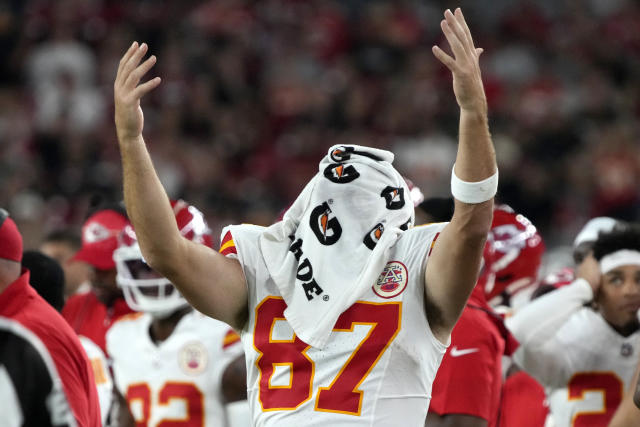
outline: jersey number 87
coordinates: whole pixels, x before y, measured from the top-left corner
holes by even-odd
[[[276,340],[272,338],[273,326],[277,320],[284,320],[285,301],[279,297],[267,297],[256,307],[256,318],[254,332],[254,346],[260,354],[256,362],[260,375],[259,400],[263,411],[294,410],[312,398],[315,363],[306,353],[310,346],[306,344],[295,335],[289,340]],[[363,394],[358,388],[365,379],[400,330],[401,302],[376,303],[359,301],[354,304],[339,317],[332,331],[339,332],[352,332],[355,325],[371,325],[369,331],[352,353],[328,387],[320,387],[316,396],[315,411],[334,412],[360,416]],[[288,366],[290,374],[290,382],[288,386],[270,384],[270,380],[274,372],[275,366]]]

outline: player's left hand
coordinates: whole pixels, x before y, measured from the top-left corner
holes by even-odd
[[[474,47],[472,36],[460,8],[456,8],[454,15],[448,8],[444,14],[445,19],[441,20],[441,28],[453,53],[453,57],[444,52],[439,46],[433,46],[432,50],[434,54],[453,74],[453,88],[458,103],[461,109],[474,112],[486,113],[487,107],[486,98],[480,72],[479,58],[484,49]]]

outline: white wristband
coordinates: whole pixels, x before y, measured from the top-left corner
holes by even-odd
[[[464,203],[472,204],[476,204],[484,202],[494,197],[497,192],[498,184],[498,171],[493,175],[481,181],[475,182],[468,182],[460,180],[455,173],[455,164],[453,165],[451,179],[451,192],[454,198]]]

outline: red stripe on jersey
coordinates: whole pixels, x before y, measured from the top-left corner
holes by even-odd
[[[232,236],[230,232],[231,231],[227,231],[227,232],[222,240],[221,245],[221,247],[225,245],[224,244],[231,240],[232,240]]]
[[[228,231],[225,235],[221,243],[221,245],[219,251],[222,254],[226,256],[230,254],[237,254],[237,251],[231,233]]]
[[[234,331],[233,330],[229,330],[225,336],[223,340],[223,349],[224,349],[236,343],[236,342],[240,341],[240,336]]]
[[[437,232],[435,236],[432,241],[431,246],[429,250],[428,256],[430,256],[436,241],[439,236],[440,232]]]

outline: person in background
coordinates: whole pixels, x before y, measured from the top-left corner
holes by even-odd
[[[585,258],[576,270],[576,279],[570,284],[534,300],[507,320],[507,325],[521,344],[514,356],[514,361],[547,388],[553,422],[560,427],[575,425],[607,426],[623,397],[623,390],[629,387],[636,367],[640,336],[637,313],[640,308],[640,226],[627,225],[599,235],[592,248],[592,254]]]
[[[30,284],[40,296],[60,313],[64,305],[64,291],[65,287],[64,272],[56,260],[38,251],[30,250],[23,253],[22,265],[30,271]],[[79,336],[80,342],[87,355],[93,371],[102,417],[102,425],[105,425],[111,408],[113,384],[105,354],[90,340],[83,336]]]
[[[501,409],[500,420],[503,427],[517,426],[522,427],[543,427],[549,414],[549,405],[544,388],[538,381],[514,363],[508,368],[503,388],[503,399],[501,403]],[[621,222],[610,218],[600,217],[591,220],[586,223],[577,235],[573,244],[573,259],[578,266],[589,252],[597,239],[598,233],[611,231],[616,224]],[[547,274],[540,282],[531,295],[531,301],[549,292],[554,291],[572,283],[575,278],[574,267],[565,267],[557,271]]]
[[[60,264],[64,271],[65,280],[64,297],[67,299],[77,293],[84,293],[90,291],[91,267],[87,264],[83,262],[77,262],[72,260],[73,255],[82,247],[82,241],[81,236],[71,229],[62,229],[51,232],[47,235],[39,246],[39,250],[44,254],[54,259]]]
[[[30,284],[38,293],[42,297],[57,311],[60,312],[64,305],[64,299],[65,279],[64,272],[60,264],[53,258],[35,250],[28,250],[23,253],[22,266],[30,271]]]
[[[100,411],[92,369],[77,337],[58,312],[40,296],[36,292],[29,284],[29,272],[21,266],[22,249],[22,237],[13,221],[5,210],[0,209],[0,315],[17,323],[37,337],[44,345],[50,355],[62,383],[63,390],[76,423],[82,427],[95,427],[101,424]]]
[[[115,320],[132,312],[116,283],[116,267],[113,257],[113,253],[117,247],[117,236],[129,223],[124,210],[119,204],[100,208],[88,217],[82,228],[82,245],[80,250],[73,256],[71,260],[83,262],[91,266],[93,270],[93,275],[90,292],[76,295],[69,298],[62,312],[63,317],[68,321],[77,334],[88,338],[106,352],[105,339],[105,334]]]
[[[111,358],[119,403],[118,425],[125,427],[143,424],[158,425],[177,419],[188,419],[199,425],[214,427],[229,427],[227,409],[231,403],[235,410],[243,401],[246,413],[246,370],[240,338],[229,326],[195,311],[169,281],[151,269],[142,256],[133,228],[127,225],[119,237],[119,246],[114,253],[118,273],[117,280],[130,307],[139,312],[119,319],[107,333],[107,348]],[[212,236],[201,212],[179,199],[171,202],[178,227],[184,238],[212,248]],[[173,399],[182,399],[188,403],[185,407],[162,404]],[[148,409],[140,412],[140,404]]]
[[[500,405],[503,398],[503,358],[512,354],[518,345],[505,326],[502,317],[488,304],[485,283],[495,283],[495,275],[507,266],[495,267],[491,264],[500,261],[506,251],[506,245],[499,246],[503,254],[494,255],[496,243],[505,243],[505,227],[509,230],[508,237],[512,243],[509,250],[516,250],[510,260],[513,265],[522,268],[530,261],[535,262],[535,272],[526,271],[513,276],[513,281],[522,276],[527,277],[536,274],[540,264],[529,258],[532,251],[521,248],[544,248],[543,242],[527,219],[501,204],[495,208],[492,228],[483,255],[483,265],[480,276],[463,312],[452,333],[450,346],[437,373],[433,386],[431,403],[425,426],[436,427],[454,426],[459,427],[495,427],[499,426]],[[436,207],[420,206],[436,221],[446,221],[447,210],[441,211]],[[493,240],[494,236],[500,238],[497,242]]]
[[[481,285],[484,289],[487,301],[497,310],[509,314],[528,302],[531,294],[535,290],[538,283],[538,273],[540,268],[545,247],[543,240],[536,227],[524,215],[514,212],[512,208],[503,204],[495,207],[489,239],[492,244],[490,253],[485,253],[486,268],[491,269],[482,278]]]
[[[417,204],[416,215],[416,224],[427,224],[441,222],[448,222],[452,218],[454,209],[454,201],[452,197],[434,197],[425,199]]]

